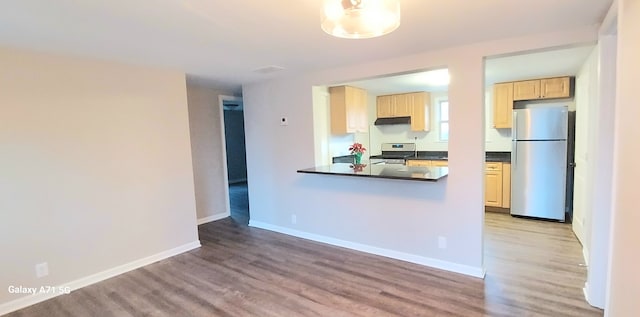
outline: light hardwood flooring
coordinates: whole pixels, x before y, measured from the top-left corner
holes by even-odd
[[[507,214],[486,213],[485,261],[488,273],[484,280],[336,247],[249,227],[230,218],[199,226],[202,248],[182,254],[30,307],[9,315],[15,316],[602,316],[602,311],[591,307],[583,300],[581,288],[585,279],[585,269],[581,266],[580,248],[568,225],[513,218]]]

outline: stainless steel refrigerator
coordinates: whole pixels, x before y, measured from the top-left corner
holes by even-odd
[[[572,186],[573,168],[572,157],[573,142],[571,133],[568,107],[564,105],[548,105],[532,104],[513,110],[512,151],[512,178],[511,191],[512,195],[511,210],[512,215],[533,217],[565,221],[565,215],[570,209],[572,192],[567,186]]]

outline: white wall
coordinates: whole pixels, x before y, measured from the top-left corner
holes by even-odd
[[[592,210],[592,198],[594,194],[595,186],[593,182],[593,173],[597,166],[592,158],[599,151],[595,146],[594,140],[597,134],[597,126],[600,119],[598,115],[598,49],[594,48],[576,76],[575,87],[576,120],[575,143],[575,158],[576,166],[574,176],[574,201],[572,229],[582,244],[586,262],[589,258],[590,242],[590,225]]]
[[[640,117],[640,107],[638,107],[638,83],[640,83],[640,41],[640,0],[620,0],[618,13],[617,86],[615,122],[613,192],[613,207],[611,255],[609,282],[609,295],[605,311],[607,316],[637,316],[639,311],[640,285],[640,274],[638,274],[638,262],[640,262],[640,231],[637,226],[640,222],[640,214],[638,206],[638,181],[640,177],[640,149],[638,121]]]
[[[0,48],[0,244],[2,257],[0,273],[0,314],[32,303],[47,297],[8,294],[9,285],[31,287],[67,285],[81,286],[199,245],[197,234],[185,83],[184,73],[89,60]],[[35,275],[34,264],[48,261],[49,275],[38,280]]]
[[[221,120],[222,110],[219,100],[220,95],[232,96],[229,92],[189,83],[187,88],[189,115],[189,124],[191,136],[191,147],[193,162],[195,193],[198,223],[202,223],[225,217],[229,215],[227,204],[228,200],[226,188],[227,175],[224,168],[224,162],[226,158],[224,154],[224,140]]]
[[[485,129],[486,133],[485,137],[486,141],[485,146],[485,151],[511,152],[512,146],[511,129],[497,129],[493,127],[493,87],[488,87],[485,92],[485,113],[486,117],[485,124]]]
[[[482,233],[484,210],[484,153],[485,145],[484,80],[483,57],[488,56],[593,41],[596,36],[595,28],[590,28],[483,43],[401,57],[373,63],[355,65],[243,86],[247,133],[249,185],[249,194],[252,211],[251,225],[385,254],[430,265],[474,275],[482,275]],[[444,181],[433,183],[297,174],[296,169],[314,166],[314,143],[312,95],[311,86],[413,70],[449,67],[452,80],[449,87],[449,97],[451,105],[451,132],[449,144],[449,177]],[[437,239],[440,235],[448,239],[448,248],[444,250],[437,247]],[[284,127],[279,125],[280,115],[289,116],[290,124]],[[297,215],[297,223],[292,223],[292,214]]]
[[[312,88],[314,128],[315,162],[315,166],[322,166],[332,164],[332,154],[330,150],[330,123],[329,94],[326,86],[315,86]]]

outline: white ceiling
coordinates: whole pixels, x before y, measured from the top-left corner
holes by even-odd
[[[319,13],[321,0],[153,0],[78,1],[74,0],[3,0],[0,12],[0,45],[97,58],[135,64],[166,67],[185,71],[191,78],[219,86],[238,89],[241,84],[289,74],[369,61],[467,43],[594,25],[603,19],[611,0],[538,0],[534,1],[488,0],[479,1],[457,0],[436,1],[430,0],[402,0],[402,23],[396,31],[383,37],[364,40],[350,40],[335,38],[324,33],[319,27]],[[284,70],[266,74],[253,71],[269,65],[282,66]]]

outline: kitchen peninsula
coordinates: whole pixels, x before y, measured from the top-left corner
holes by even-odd
[[[328,175],[379,178],[435,182],[447,176],[448,174],[448,167],[434,167],[408,166],[397,164],[367,164],[356,165],[345,163],[336,163],[331,165],[314,167],[305,169],[298,170],[297,173],[323,174]]]

